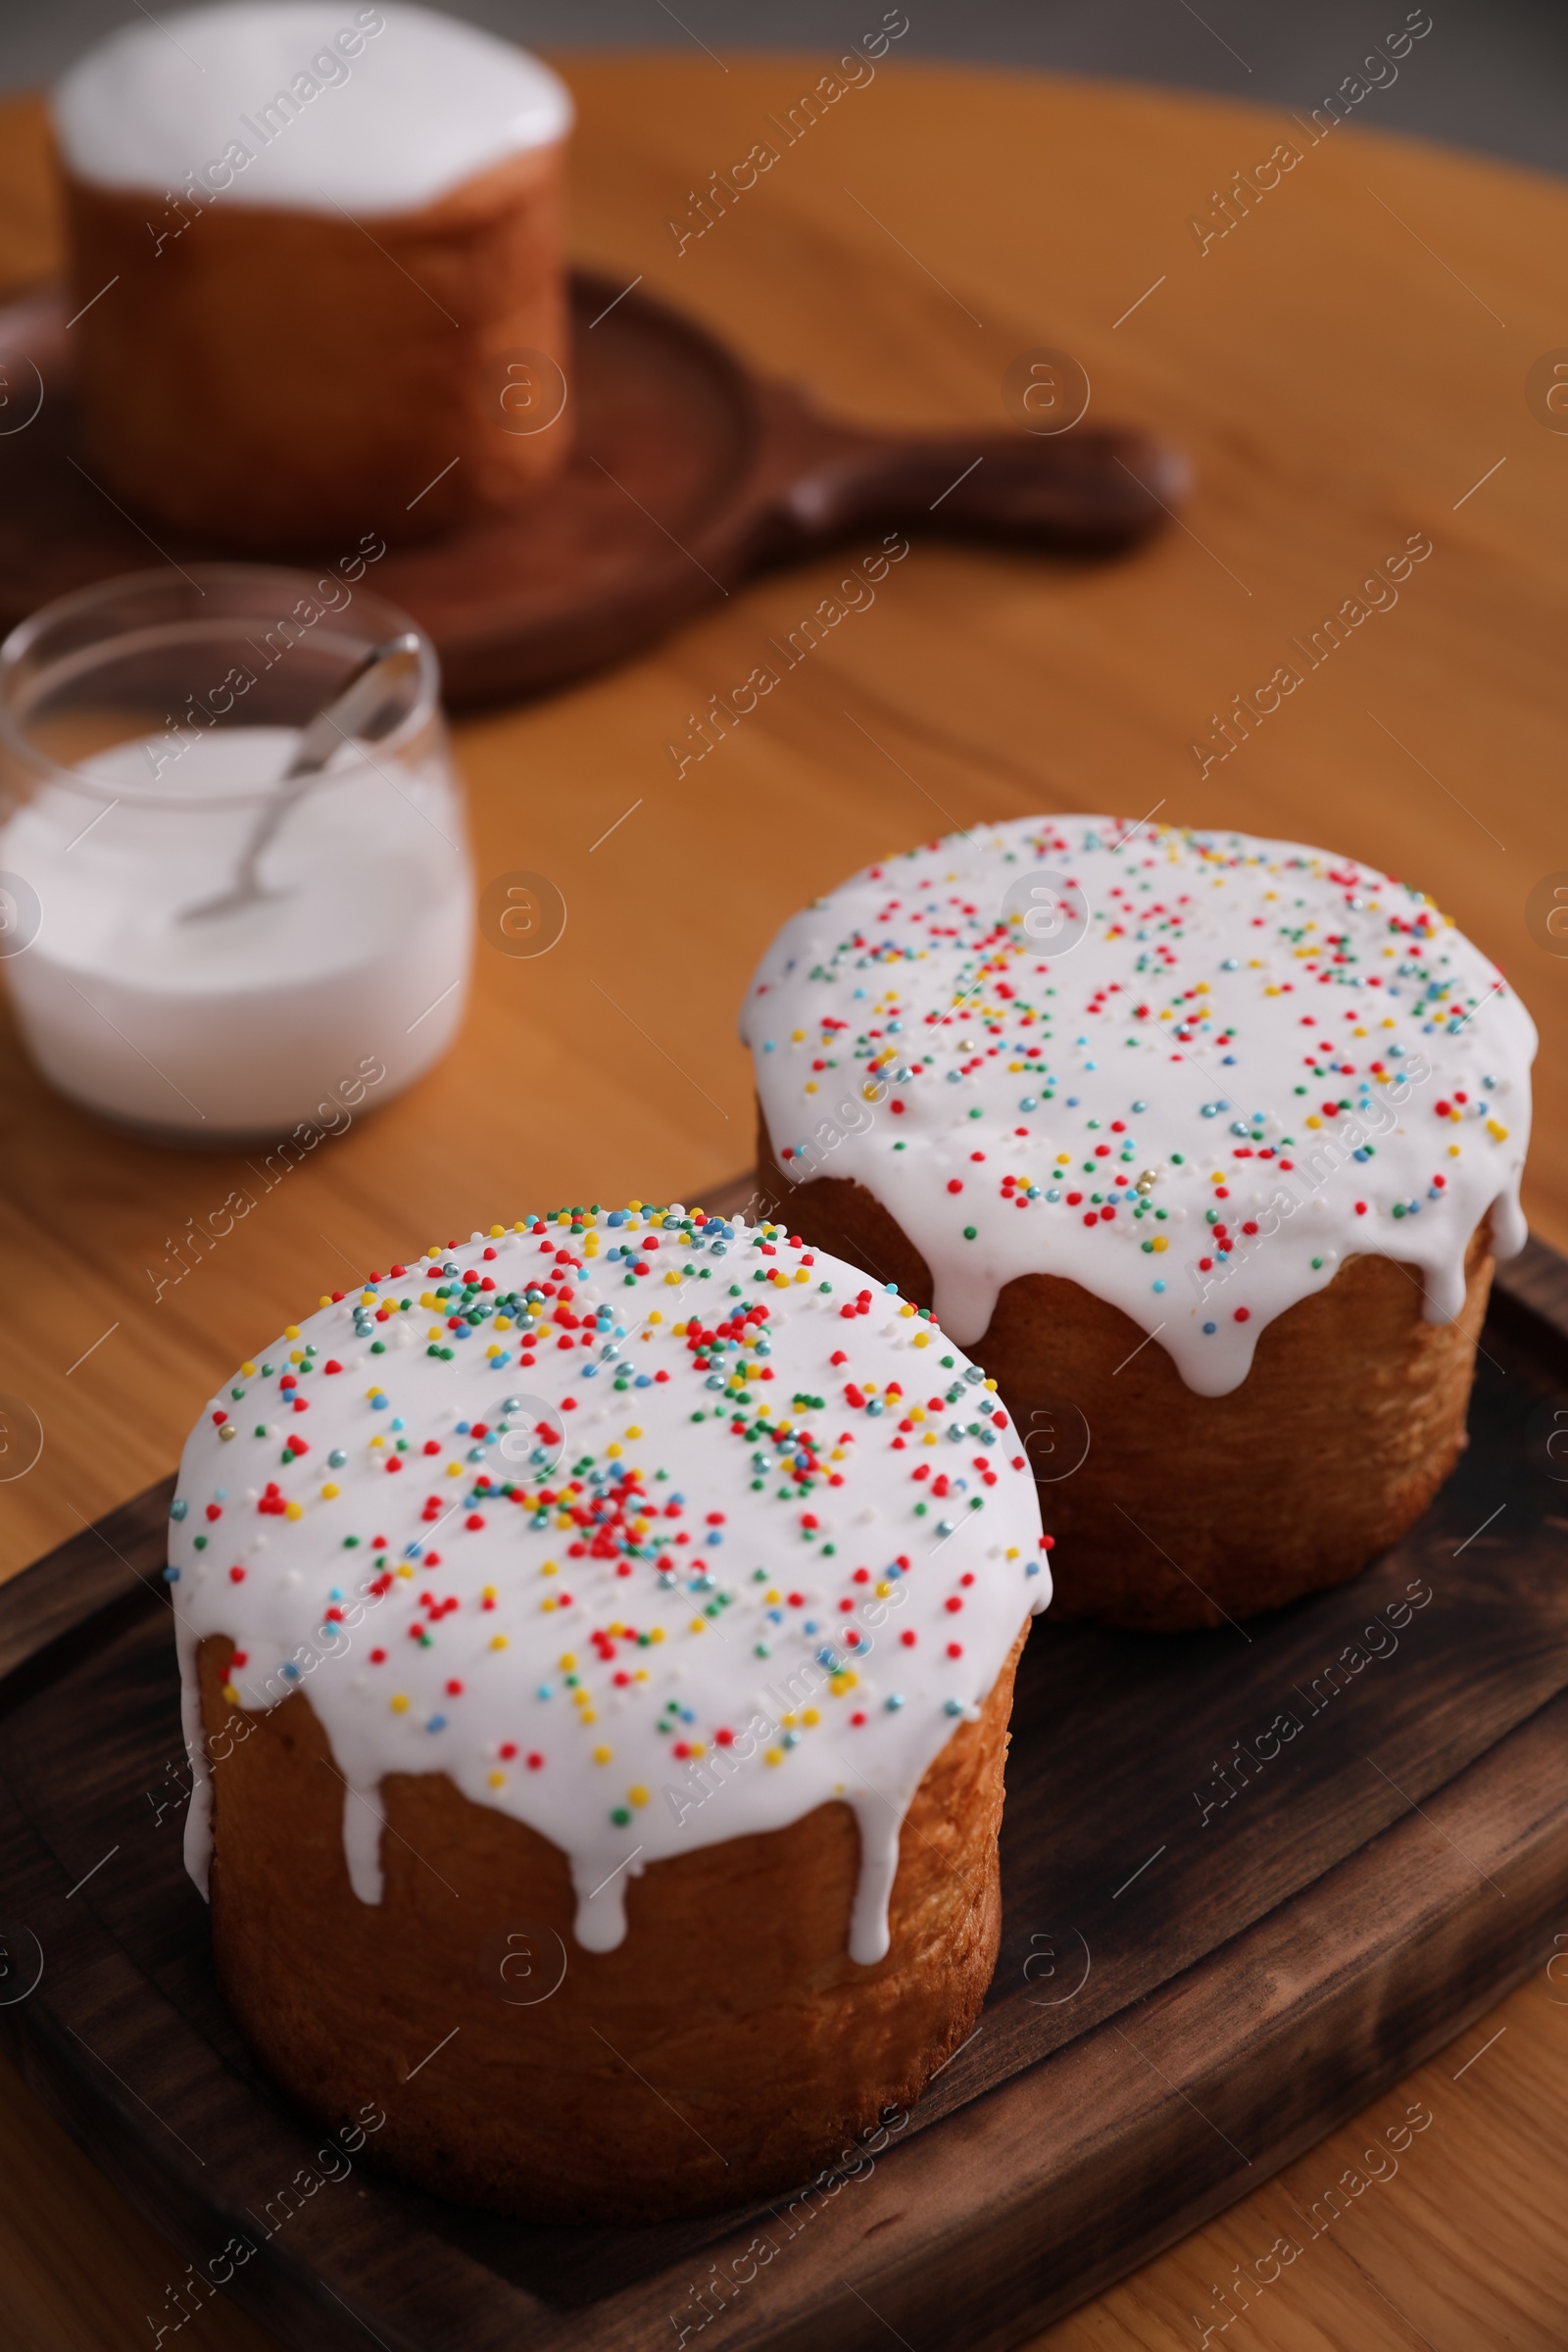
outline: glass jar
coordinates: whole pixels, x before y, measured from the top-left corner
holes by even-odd
[[[394,677],[391,706],[374,742],[347,741],[286,809],[257,864],[261,895],[218,913],[190,912],[228,892],[308,721],[333,698],[370,648],[414,625],[361,583],[383,548],[372,537],[322,574],[241,564],[170,568],[114,579],[45,606],[0,645],[0,949],[22,1036],[41,1071],[66,1097],[115,1121],[163,1140],[217,1145],[274,1138],[307,1121],[335,1128],[352,1108],[383,1102],[445,1053],[463,1018],[472,952],[473,895],[463,800],[440,709],[438,661],[427,640]]]

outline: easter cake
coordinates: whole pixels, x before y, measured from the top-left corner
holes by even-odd
[[[1014,1660],[1052,1586],[1034,1478],[996,1388],[914,1304],[775,1226],[639,1207],[566,1212],[472,1236],[324,1300],[214,1395],[183,1450],[169,1563],[194,1777],[186,1861],[210,1898],[217,1970],[241,2029],[271,2074],[323,2121],[373,2097],[386,2112],[385,2159],[428,2189],[535,2218],[643,2220],[729,2205],[796,2182],[919,2089],[973,2029],[999,1945],[997,1839]]]
[[[226,549],[329,548],[335,533],[428,534],[513,508],[562,466],[566,455],[563,163],[573,111],[565,85],[535,57],[474,26],[401,0],[358,8],[352,0],[226,0],[156,21],[146,11],[91,48],[59,81],[52,100],[71,253],[72,344],[88,470],[120,499],[178,529],[219,535]]]
[[[919,1300],[998,1380],[1065,1543],[1057,1613],[1165,1630],[1238,1619],[1349,1577],[1419,1516],[1457,1457],[1494,1260],[1523,1246],[1519,1186],[1529,1129],[1533,1022],[1498,971],[1419,891],[1347,858],[1289,843],[1070,814],[989,824],[873,864],[784,924],[746,997],[741,1033],[756,1056],[762,1195],[799,1234]]]

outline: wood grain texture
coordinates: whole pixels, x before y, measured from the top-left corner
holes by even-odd
[[[1546,179],[1342,127],[1313,149],[1249,220],[1200,257],[1187,218],[1294,129],[1285,117],[1125,90],[900,68],[894,53],[871,88],[848,95],[731,214],[677,258],[666,222],[815,77],[808,62],[567,61],[581,110],[573,203],[577,258],[681,304],[768,374],[801,376],[827,406],[870,424],[996,430],[1003,371],[1023,349],[1065,344],[1089,368],[1099,414],[1140,417],[1193,453],[1198,486],[1186,523],[1130,564],[1102,571],[924,545],[720,747],[675,773],[690,714],[738,682],[838,578],[826,564],[757,586],[616,678],[461,732],[482,872],[547,871],[572,909],[562,947],[531,963],[482,952],[473,1011],[459,1053],[411,1097],[323,1149],[151,1303],[171,1251],[246,1177],[238,1164],[126,1143],[66,1109],[0,1039],[9,1136],[0,1224],[12,1278],[0,1378],[44,1423],[40,1467],[0,1491],[0,1560],[18,1567],[168,1469],[200,1396],[278,1312],[403,1248],[542,1200],[669,1195],[715,1182],[749,1157],[749,1075],[733,1013],[761,942],[796,906],[886,850],[975,817],[1103,806],[1330,843],[1419,881],[1512,973],[1543,1026],[1538,1135],[1526,1202],[1542,1231],[1568,1244],[1568,968],[1531,941],[1522,914],[1530,885],[1565,860],[1551,830],[1560,754],[1561,442],[1525,407],[1525,372],[1562,338],[1568,195]],[[1566,2282],[1548,2212],[1561,2202],[1566,2014],[1538,1980],[1415,2082],[1436,2117],[1390,2186],[1376,2185],[1254,2304],[1252,2339],[1283,2352],[1416,2341],[1400,2311],[1443,2352],[1477,2341],[1555,2348]],[[8,2173],[29,2180],[25,2323],[41,2345],[139,2340],[157,2241],[105,2192],[96,2231],[76,2158],[3,2119]],[[1188,2314],[1284,2228],[1284,2190],[1307,2204],[1348,2156],[1332,2142],[1055,2334],[1075,2352],[1200,2339]],[[1415,527],[1431,531],[1436,555],[1241,751],[1200,778],[1189,746]],[[0,277],[18,286],[59,268],[35,120],[11,109],[1,144]],[[63,2278],[50,2245],[101,2249],[90,2288]],[[212,2346],[257,2339],[215,2304],[191,2333]],[[1502,2023],[1505,2037],[1446,2092],[1448,2077]]]

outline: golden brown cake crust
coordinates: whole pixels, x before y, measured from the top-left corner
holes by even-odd
[[[859,1838],[850,1807],[831,1802],[785,1829],[710,1844],[652,1865],[628,1886],[628,1935],[612,1953],[584,1953],[571,1937],[575,1905],[564,1856],[525,1824],[466,1798],[444,1775],[397,1776],[384,1783],[383,1902],[368,1907],[352,1893],[343,1852],[344,1790],[319,1721],[302,1691],[265,1715],[243,1715],[223,1698],[231,1643],[210,1638],[198,1657],[214,1789],[213,1936],[220,1983],[252,2047],[303,2105],[327,2123],[376,2101],[388,2118],[372,2144],[398,2173],[439,2193],[540,2220],[644,2221],[719,2209],[778,2191],[846,2157],[885,2107],[908,2104],[975,2025],[1001,1936],[997,1845],[1013,1675],[1027,1621],[976,1722],[960,1724],[923,1778],[904,1826],[886,1959],[859,1967],[846,1953]],[[541,1984],[566,1957],[559,1989],[530,2005],[506,1999],[499,1957],[511,1930],[525,1931]]]
[[[1034,1273],[1004,1287],[986,1334],[967,1350],[995,1379],[1024,1441],[1059,1422],[1061,1401],[1085,1415],[1091,1443],[1080,1467],[1040,1487],[1046,1528],[1060,1541],[1053,1555],[1054,1614],[1150,1630],[1181,1630],[1252,1615],[1348,1579],[1403,1534],[1429,1503],[1461,1451],[1474,1358],[1494,1270],[1486,1220],[1467,1246],[1465,1306],[1451,1325],[1425,1322],[1420,1275],[1385,1256],[1348,1257],[1329,1285],[1287,1309],[1260,1334],[1250,1375],[1227,1396],[1204,1397],[1186,1388],[1167,1353],[1121,1311],[1061,1277]],[[931,1304],[928,1267],[888,1211],[858,1183],[830,1176],[792,1186],[774,1161],[764,1122],[759,1122],[759,1189],[788,1230],[896,1285],[915,1304]]]
[[[213,201],[171,211],[165,194],[102,188],[63,171],[75,307],[118,278],[119,284],[79,318],[73,335],[86,454],[94,473],[121,498],[169,524],[254,550],[327,549],[336,534],[429,535],[515,504],[565,462],[570,406],[547,431],[514,432],[501,405],[507,355],[529,348],[568,362],[563,254],[563,149],[558,143],[511,157],[415,214],[375,218],[373,243],[345,216]],[[407,509],[443,466],[446,476]]]

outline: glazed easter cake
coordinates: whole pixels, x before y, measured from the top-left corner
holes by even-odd
[[[972,2029],[998,1948],[997,1840],[1013,1661],[1052,1586],[1034,1478],[996,1389],[914,1304],[773,1227],[637,1206],[500,1225],[321,1302],[214,1396],[183,1451],[169,1546],[188,1745],[196,1770],[186,1861],[210,1898],[218,1972],[250,2043],[283,2083],[323,2119],[372,2096],[386,2109],[386,2157],[426,2187],[534,2217],[629,2219],[697,2211],[790,2185],[922,2084]]]
[[[1239,1617],[1350,1576],[1421,1513],[1457,1455],[1494,1258],[1518,1250],[1535,1027],[1500,972],[1417,890],[1345,858],[1293,844],[1074,815],[991,824],[872,865],[786,923],[754,976],[741,1028],[755,1054],[763,1194],[803,1236],[900,1285],[998,1377],[1065,1543],[1057,1610],[1134,1625],[1176,1628]]]
[[[567,89],[538,59],[476,26],[402,0],[358,8],[347,0],[222,0],[167,19],[142,11],[91,48],[56,85],[52,106],[71,253],[70,304],[79,415],[91,471],[119,497],[176,528],[220,535],[225,548],[321,547],[338,533],[429,534],[515,507],[564,464],[571,425],[563,372],[569,344],[563,258],[564,150],[573,113]]]

